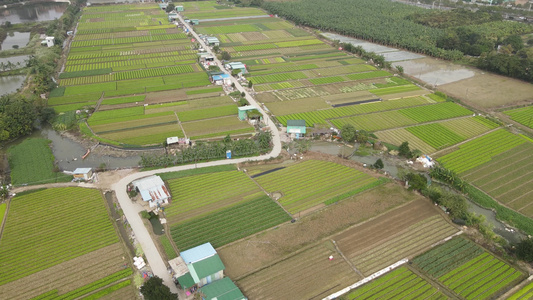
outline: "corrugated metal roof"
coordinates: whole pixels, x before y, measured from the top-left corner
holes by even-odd
[[[305,127],[306,126],[305,121],[306,120],[287,120],[287,126],[301,126]]]
[[[253,106],[247,105],[249,106],[244,106],[238,107],[238,110],[241,111],[245,111],[257,109],[258,108],[256,108]]]
[[[178,277],[178,281],[182,287],[183,289],[187,289],[195,285],[196,284],[193,279],[190,273],[187,273],[182,276]]]
[[[180,255],[187,264],[193,263],[209,257],[217,254],[216,250],[213,247],[210,243],[206,243],[182,252],[181,251]]]
[[[165,185],[162,179],[158,176],[154,175],[136,180],[131,183],[138,188],[144,201],[156,201],[165,199],[170,198],[170,194]]]
[[[225,277],[225,278],[215,281],[201,288],[200,287],[201,292],[205,295],[205,299],[208,300],[216,299],[219,300],[239,300],[246,299],[243,294],[240,290],[233,282],[229,277]]]
[[[200,279],[201,279],[225,269],[225,267],[218,255],[219,254],[214,255],[194,263],[189,268],[190,272],[194,279],[194,273]]]
[[[214,81],[218,80],[222,80],[222,76],[218,75],[216,75],[212,76],[212,77]]]
[[[85,174],[89,173],[92,169],[93,168],[78,168],[74,170],[73,174]]]

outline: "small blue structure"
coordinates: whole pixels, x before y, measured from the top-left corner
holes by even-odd
[[[232,157],[232,151],[231,150],[227,150],[226,153],[226,157],[227,159],[231,159]]]
[[[224,84],[229,85],[231,84],[231,76],[228,74],[222,74],[218,75],[213,75],[212,78],[212,83],[217,84],[215,85],[220,85]]]
[[[293,135],[297,139],[301,138],[300,137],[305,135],[306,131],[306,127],[305,120],[287,120],[287,133]]]

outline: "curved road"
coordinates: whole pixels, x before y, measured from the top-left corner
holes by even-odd
[[[234,77],[230,77],[239,91],[244,92],[249,103],[257,108],[263,115],[264,122],[269,126],[272,133],[273,150],[268,154],[250,158],[233,159],[208,162],[195,165],[186,165],[167,168],[136,173],[123,178],[118,182],[112,185],[112,188],[115,192],[121,207],[138,241],[144,252],[153,273],[163,279],[164,283],[168,286],[173,293],[178,293],[178,290],[167,270],[166,264],[160,255],[152,239],[139,214],[143,209],[140,204],[136,204],[131,201],[127,193],[126,187],[131,181],[154,174],[159,173],[171,172],[204,167],[238,163],[255,160],[263,160],[276,157],[281,153],[281,146],[280,135],[278,129],[270,118],[258,104],[246,91]],[[213,54],[210,49],[187,24],[184,23],[181,15],[178,16],[180,20],[207,51]],[[215,61],[221,70],[225,70],[221,62],[215,57]]]

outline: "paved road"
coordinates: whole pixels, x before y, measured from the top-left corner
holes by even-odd
[[[264,122],[269,126],[272,133],[273,150],[268,154],[250,158],[246,158],[215,161],[203,163],[172,167],[171,168],[141,172],[130,175],[123,178],[118,182],[112,185],[112,188],[115,192],[121,207],[138,241],[144,252],[153,273],[163,279],[165,285],[167,285],[174,294],[179,292],[173,281],[171,276],[168,272],[164,261],[160,255],[152,239],[139,214],[142,209],[141,205],[133,203],[127,194],[126,187],[132,181],[144,177],[158,173],[171,172],[204,167],[238,163],[255,160],[263,160],[276,157],[281,153],[281,144],[279,131],[268,115],[263,110],[258,104],[245,90],[235,78],[231,77],[238,90],[246,93],[246,99],[262,113],[264,118]],[[212,52],[190,27],[186,24],[189,30],[208,52]],[[216,58],[216,62],[223,71],[224,69],[221,62]],[[181,22],[183,22],[183,17],[179,16]]]

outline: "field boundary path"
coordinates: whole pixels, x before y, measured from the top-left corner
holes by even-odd
[[[337,244],[334,240],[330,239],[334,246],[336,251],[337,251],[345,261],[354,271],[356,273],[362,277],[364,278],[364,276],[355,266],[342,252],[339,248]]]

